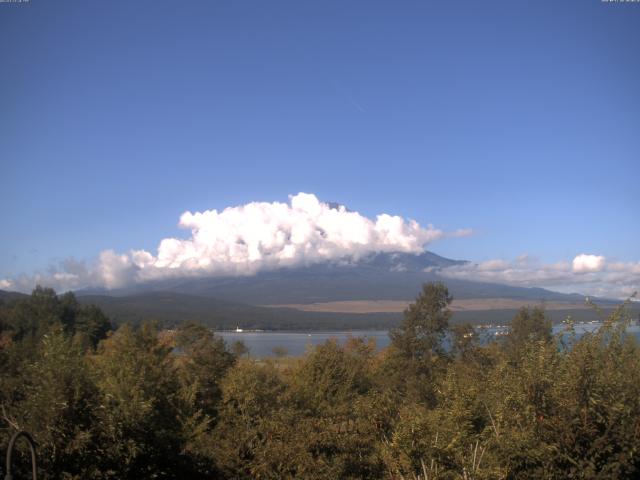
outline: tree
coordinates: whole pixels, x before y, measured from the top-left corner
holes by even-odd
[[[239,359],[249,354],[249,349],[246,345],[242,340],[235,340],[231,345],[231,350],[234,355]]]
[[[552,338],[552,325],[551,321],[546,315],[544,309],[537,307],[522,307],[515,316],[512,321],[510,331],[506,341],[508,350],[513,359],[521,353],[527,344],[538,342],[549,343]]]
[[[53,289],[37,286],[29,297],[15,302],[8,311],[8,321],[14,341],[20,341],[27,340],[35,347],[39,338],[51,328],[55,323],[62,323],[63,309],[59,299]]]
[[[438,372],[444,370],[446,362],[446,354],[443,345],[451,313],[448,307],[452,300],[447,288],[442,282],[424,284],[421,293],[411,305],[404,311],[404,319],[400,326],[390,332],[391,346],[381,367],[380,374],[381,381],[389,388],[403,396],[432,405],[435,401],[435,380]]]
[[[29,297],[17,301],[7,308],[4,314],[8,328],[14,341],[27,341],[25,345],[30,344],[34,348],[41,337],[55,325],[60,325],[66,333],[73,335],[77,334],[83,339],[85,344],[94,348],[100,340],[104,339],[112,328],[110,320],[96,305],[81,305],[71,291],[59,296],[53,289],[37,286]]]
[[[422,360],[434,354],[444,354],[442,343],[448,327],[448,323],[451,316],[451,312],[448,307],[452,299],[446,286],[442,282],[424,284],[421,294],[415,300],[404,312],[404,319],[401,325],[390,332],[392,345],[407,358]]]
[[[272,455],[266,455],[273,439],[269,424],[273,423],[273,418],[281,408],[282,394],[286,387],[274,366],[270,363],[259,365],[248,360],[241,360],[229,371],[222,383],[223,397],[220,410],[220,419],[215,429],[211,445],[218,466],[228,478],[245,479],[256,478],[255,472],[264,468],[266,463],[272,472]],[[270,478],[277,478],[273,473]]]
[[[460,324],[452,326],[450,330],[451,336],[451,348],[452,356],[464,360],[471,360],[478,347],[478,336],[474,328],[469,324]]]
[[[297,404],[300,409],[310,412],[318,416],[334,416],[346,415],[351,411],[353,403],[358,396],[366,393],[371,386],[371,381],[368,370],[369,350],[351,347],[348,351],[341,347],[335,339],[330,339],[324,343],[316,346],[293,376],[291,392],[293,401]]]
[[[185,386],[190,386],[196,389],[195,397],[197,405],[208,415],[215,418],[217,405],[221,397],[219,383],[229,369],[235,362],[235,356],[227,350],[224,340],[213,333],[209,328],[193,323],[185,323],[179,329],[176,336],[176,347],[183,353],[180,357],[181,380]]]
[[[22,401],[12,406],[7,413],[16,419],[15,426],[30,432],[38,444],[38,464],[54,478],[91,478],[97,473],[94,460],[99,448],[94,442],[95,410],[97,402],[95,386],[91,380],[81,345],[69,336],[58,326],[46,333],[41,339],[33,362],[29,362],[23,367],[20,386]]]
[[[171,354],[172,346],[159,341],[157,328],[153,324],[145,323],[142,327],[135,329],[127,325],[122,326],[109,338],[100,344],[98,353],[93,360],[94,379],[97,386],[100,405],[96,413],[98,420],[98,443],[101,447],[100,466],[105,478],[174,478],[187,459],[180,455],[183,443],[183,426],[180,420],[181,409],[180,386],[175,364]]]
[[[100,308],[94,305],[81,305],[76,311],[74,322],[74,327],[75,333],[85,339],[91,347],[95,348],[100,340],[105,339],[108,333],[113,327],[108,317],[104,314]]]

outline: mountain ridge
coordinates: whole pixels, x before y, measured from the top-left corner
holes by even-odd
[[[440,281],[446,283],[455,301],[473,300],[510,299],[506,308],[454,309],[453,322],[488,323],[507,323],[517,311],[516,305],[542,305],[553,302],[560,303],[547,313],[555,321],[561,321],[569,315],[576,319],[596,319],[594,312],[576,305],[585,303],[584,295],[560,293],[538,287],[526,288],[499,284],[447,278],[439,274],[439,269],[469,263],[465,261],[448,259],[430,252],[420,254],[394,253],[377,253],[356,261],[329,262],[262,272],[252,276],[234,277],[205,277],[169,279],[116,290],[86,289],[74,292],[81,303],[98,305],[118,323],[136,323],[148,319],[156,319],[169,326],[189,319],[220,329],[245,328],[307,330],[346,329],[387,329],[397,324],[402,317],[402,311],[377,311],[370,306],[376,303],[412,302],[425,282]],[[332,310],[325,308],[330,302],[370,303],[362,311]],[[27,296],[19,293],[0,291],[0,300],[6,302]],[[596,299],[601,306],[610,309],[614,302],[604,299]]]
[[[265,271],[249,276],[208,276],[167,279],[115,290],[91,289],[76,291],[77,296],[100,294],[112,296],[125,296],[152,291],[163,291],[187,294],[255,305],[299,304],[351,300],[412,300],[425,282],[440,281],[446,283],[454,298],[511,298],[535,301],[584,301],[585,297],[579,294],[565,294],[537,287],[518,287],[501,284],[448,278],[438,273],[441,268],[470,263],[463,260],[449,259],[428,251],[420,254],[402,253],[380,253],[369,255],[358,261],[336,261]]]

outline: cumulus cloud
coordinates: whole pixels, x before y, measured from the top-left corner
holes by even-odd
[[[541,263],[525,254],[520,256],[514,261],[507,261],[499,259],[453,266],[441,269],[438,271],[443,277],[498,283],[526,287],[544,287],[567,293],[575,293],[613,298],[626,298],[640,291],[640,262],[608,262],[604,256],[587,254],[579,254],[571,261],[562,261],[554,263]]]
[[[335,207],[319,201],[316,195],[302,193],[290,197],[290,203],[255,202],[240,206],[227,208],[222,211],[186,212],[180,218],[179,226],[190,231],[189,239],[169,238],[162,240],[155,255],[145,251],[133,251],[127,258],[136,270],[139,281],[176,275],[211,274],[246,275],[262,270],[294,265],[309,264],[348,257],[356,259],[369,253],[384,251],[421,252],[426,244],[443,236],[443,232],[430,225],[424,228],[414,221],[383,213],[372,219],[340,206]],[[113,259],[106,259],[105,266],[113,264]]]
[[[572,266],[573,272],[577,273],[598,272],[602,271],[605,266],[605,259],[603,256],[580,254],[573,259]]]
[[[429,225],[423,227],[413,220],[383,213],[372,219],[339,205],[322,202],[314,194],[300,193],[289,197],[289,203],[273,202],[255,202],[218,211],[186,212],[181,215],[178,225],[190,233],[187,239],[169,238],[161,240],[155,254],[141,249],[119,254],[111,250],[103,251],[95,263],[90,265],[80,262],[69,260],[45,273],[8,281],[7,286],[27,290],[36,283],[51,284],[60,289],[71,289],[89,286],[100,286],[112,289],[134,283],[176,277],[212,275],[252,275],[262,270],[347,259],[356,260],[373,252],[398,252],[421,253],[429,243],[445,236],[466,236],[472,233],[469,229],[446,233]]]

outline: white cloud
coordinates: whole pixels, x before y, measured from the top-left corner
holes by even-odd
[[[100,253],[97,272],[100,281],[100,285],[110,289],[124,286],[130,281],[136,270],[131,257],[138,256],[135,251],[130,255],[122,254],[118,254],[111,250],[107,250]]]
[[[572,264],[573,272],[577,273],[598,272],[603,270],[605,266],[605,259],[603,256],[580,254],[574,258]]]
[[[117,253],[111,250],[103,251],[93,265],[70,260],[46,273],[17,279],[14,285],[25,291],[37,283],[51,285],[59,289],[70,289],[92,286],[116,288],[132,283],[175,277],[203,275],[251,275],[261,270],[345,259],[357,259],[374,252],[402,252],[421,253],[428,243],[446,236],[468,236],[471,230],[459,230],[448,234],[430,225],[423,227],[414,221],[383,213],[372,219],[340,206],[330,205],[321,201],[313,194],[300,193],[289,197],[289,203],[273,202],[255,202],[218,211],[186,212],[181,215],[178,226],[191,232],[187,239],[167,238],[161,240],[156,253],[140,250],[133,250],[127,253]]]
[[[263,270],[333,261],[338,262],[356,260],[373,252],[398,252],[421,253],[429,243],[444,237],[458,237],[472,234],[471,230],[442,231],[429,224],[425,228],[412,220],[383,213],[372,219],[339,206],[322,202],[313,194],[299,193],[290,197],[289,202],[254,202],[224,209],[182,213],[178,225],[189,233],[185,238],[166,238],[161,240],[156,251],[134,250],[124,253],[107,250],[100,253],[96,261],[86,262],[68,259],[42,273],[14,278],[0,279],[0,289],[28,291],[38,284],[55,287],[58,291],[88,287],[117,288],[141,282],[171,278],[194,276],[250,275]],[[577,292],[590,295],[623,298],[640,290],[640,263],[610,262],[604,256],[582,253],[571,260],[548,264],[542,263],[525,254],[512,261],[497,259],[433,270],[446,277],[526,286],[544,287],[565,292]]]
[[[444,234],[448,237],[460,238],[461,237],[467,237],[473,235],[474,231],[469,228],[465,228],[467,229],[459,229],[449,233]]]
[[[640,263],[608,262],[604,256],[584,254],[577,255],[571,262],[564,261],[548,264],[541,263],[524,254],[511,262],[499,259],[476,263],[470,263],[444,268],[438,271],[441,275],[450,278],[499,283],[525,287],[545,287],[557,291],[614,298],[625,298],[640,291]]]
[[[386,251],[421,252],[426,244],[443,236],[443,232],[428,225],[425,229],[414,221],[382,213],[374,220],[341,207],[333,208],[317,199],[316,195],[301,193],[290,198],[290,204],[258,202],[227,208],[222,211],[186,212],[180,218],[179,226],[192,232],[188,240],[169,238],[162,240],[155,255],[145,251],[134,251],[128,257],[132,266],[137,269],[136,276],[139,281],[178,275],[203,274],[220,274],[243,275],[252,274],[260,270],[293,265],[307,264],[347,257],[356,258],[372,252]]]

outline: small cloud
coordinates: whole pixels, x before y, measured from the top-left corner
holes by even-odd
[[[573,259],[572,266],[574,272],[578,273],[599,272],[603,270],[605,265],[605,257],[601,256],[584,254],[580,254]]]
[[[390,270],[392,272],[402,273],[407,271],[407,267],[404,265],[400,263],[397,263],[392,266]]]
[[[470,263],[443,268],[438,271],[441,275],[450,278],[499,283],[525,287],[543,287],[568,293],[577,292],[588,295],[616,298],[626,298],[640,289],[640,262],[634,263],[607,263],[604,256],[579,254],[571,262],[563,261],[547,264],[542,263],[526,255],[522,255],[511,261],[496,259],[478,263]]]
[[[468,237],[474,234],[474,230],[470,228],[465,228],[467,229],[459,229],[452,232],[446,234],[447,237],[452,237],[457,238],[464,237]]]
[[[486,261],[478,264],[477,267],[480,271],[501,271],[509,269],[509,263],[503,260],[497,259]]]

